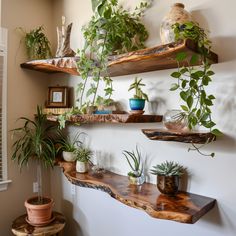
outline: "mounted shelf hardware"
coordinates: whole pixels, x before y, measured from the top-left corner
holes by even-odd
[[[172,131],[165,129],[142,129],[142,131],[148,138],[152,140],[167,141],[174,141],[179,142],[190,143],[205,144],[203,143],[214,141],[216,138],[216,136],[211,133],[207,132],[188,132]]]
[[[72,115],[68,121],[74,123],[86,124],[97,123],[144,123],[161,122],[162,120],[162,116],[160,115],[143,115],[123,114],[107,114],[99,115],[95,114],[93,115],[83,114],[85,115]],[[47,119],[50,121],[56,121],[58,120],[58,116],[54,115],[47,115]]]
[[[129,184],[128,177],[120,175],[107,171],[101,175],[97,176],[92,172],[89,172],[85,174],[80,174],[75,171],[75,163],[61,162],[59,160],[58,165],[63,168],[64,174],[71,183],[79,186],[101,190],[108,193],[113,198],[131,207],[146,211],[151,216],[155,218],[177,221],[183,223],[194,223],[210,210],[214,207],[216,200],[211,198],[186,192],[180,192],[175,196],[169,196],[160,194],[155,184],[145,183],[141,186],[131,185]]]
[[[108,65],[108,75],[113,76],[129,75],[131,74],[147,72],[166,69],[174,68],[178,67],[177,63],[175,59],[177,54],[181,52],[186,52],[189,58],[195,53],[198,53],[198,49],[197,44],[190,40],[186,40],[184,41],[179,41],[177,42],[144,49],[116,56],[111,56]],[[67,58],[57,58],[41,60],[36,60],[27,62],[21,64],[21,67],[28,69],[51,73],[52,72],[61,72],[68,73],[74,75],[79,75],[76,63],[79,59],[78,57],[69,57]],[[218,63],[218,57],[216,53],[211,52],[209,57],[210,63]],[[200,61],[194,64],[195,65],[199,65]]]

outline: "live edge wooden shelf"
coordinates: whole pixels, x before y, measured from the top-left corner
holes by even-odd
[[[207,132],[190,132],[172,131],[168,130],[163,128],[164,129],[142,129],[142,131],[150,140],[169,141],[174,141],[179,142],[190,143],[205,144],[203,143],[214,141],[216,138],[216,136],[211,133]]]
[[[161,122],[162,120],[162,116],[160,115],[144,115],[124,114],[103,114],[101,115],[97,114],[91,115],[86,114],[82,115],[72,115],[68,120],[69,122],[74,123],[86,124],[99,123],[144,123]],[[47,115],[47,119],[50,121],[55,121],[55,123],[58,119],[58,116],[54,115]]]
[[[175,196],[169,196],[160,194],[155,184],[145,183],[141,186],[130,185],[127,176],[123,176],[107,171],[101,175],[95,175],[91,172],[83,174],[77,173],[75,169],[75,163],[71,163],[59,161],[58,163],[63,169],[64,174],[71,183],[79,186],[101,190],[107,193],[115,199],[131,207],[143,210],[151,216],[155,218],[177,221],[183,223],[194,223],[210,210],[214,207],[216,200],[211,198],[186,192],[180,192]]]
[[[189,58],[195,53],[198,53],[198,49],[196,44],[190,40],[186,40],[184,41],[179,41],[177,42],[144,49],[116,56],[111,57],[108,63],[108,74],[111,76],[116,76],[127,75],[152,71],[174,68],[178,67],[177,63],[175,59],[177,54],[181,52],[186,52]],[[61,72],[68,73],[74,75],[79,75],[77,68],[77,64],[76,62],[80,59],[77,57],[66,57],[64,58],[56,58],[41,60],[37,60],[26,62],[21,64],[21,67],[24,68],[50,73],[57,72]],[[218,63],[218,57],[216,53],[211,52],[209,57],[210,63]],[[198,65],[201,63],[199,62],[193,65]]]

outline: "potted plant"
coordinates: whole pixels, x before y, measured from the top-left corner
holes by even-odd
[[[83,146],[81,146],[74,152],[76,156],[76,171],[80,173],[84,173],[88,171],[89,167],[89,162],[93,154],[93,153],[90,149]]]
[[[146,85],[143,83],[142,82],[142,78],[135,77],[135,79],[133,83],[130,86],[128,90],[129,91],[134,90],[135,92],[133,98],[131,98],[129,99],[129,103],[131,111],[131,112],[141,114],[143,113],[143,110],[145,106],[145,100],[148,101],[148,95],[142,91],[142,87]]]
[[[172,26],[175,34],[175,40],[184,40],[189,39],[193,41],[197,44],[199,54],[194,54],[190,57],[184,52],[178,53],[176,57],[177,63],[179,66],[177,71],[172,72],[171,76],[175,79],[177,79],[177,83],[173,83],[170,90],[173,91],[179,90],[179,95],[183,103],[180,107],[182,112],[185,116],[187,122],[187,126],[190,131],[198,127],[203,127],[210,130],[209,131],[216,136],[223,135],[219,130],[215,128],[216,124],[212,119],[212,113],[211,108],[213,105],[215,98],[214,94],[209,94],[206,87],[209,86],[212,81],[212,77],[215,73],[212,71],[209,59],[211,56],[211,42],[208,38],[206,32],[196,22],[187,22],[183,24],[176,23]],[[197,146],[188,150],[197,150],[201,155],[209,156],[201,152]],[[202,65],[198,67],[193,66],[197,63]],[[208,155],[214,158],[214,152]],[[214,140],[208,140],[207,143],[208,143]]]
[[[35,29],[31,30],[28,32],[21,28],[17,28],[22,32],[24,39],[24,41],[28,58],[32,60],[39,59],[44,59],[51,58],[52,56],[51,50],[50,47],[50,43],[49,41],[43,32],[44,29],[43,26],[40,26]]]
[[[55,154],[54,140],[51,138],[50,133],[56,126],[48,126],[46,116],[42,111],[41,107],[37,106],[37,116],[35,120],[31,120],[25,117],[18,118],[24,122],[23,126],[12,130],[14,135],[17,136],[17,140],[13,144],[12,148],[13,148],[12,160],[17,161],[21,169],[25,165],[27,165],[31,159],[37,161],[37,180],[39,188],[38,191],[38,196],[33,197],[25,201],[25,205],[27,209],[27,220],[30,224],[35,225],[45,225],[53,220],[52,211],[52,207],[54,204],[54,200],[48,197],[44,197],[42,193],[42,167],[53,167],[54,164]]]
[[[166,161],[164,162],[155,166],[154,165],[152,171],[151,169],[151,174],[157,175],[157,187],[160,192],[164,194],[171,195],[175,195],[178,191],[179,187],[179,183],[180,175],[181,177],[184,173],[186,169],[181,165],[175,162],[171,161]]]
[[[62,156],[64,160],[68,162],[72,162],[76,160],[76,156],[75,152],[79,146],[79,145],[83,142],[79,141],[79,138],[82,133],[77,132],[74,136],[75,137],[68,136],[64,136],[61,131],[58,131],[59,137],[57,141],[57,153],[58,153],[62,152]]]
[[[119,54],[144,48],[144,43],[148,37],[148,33],[141,21],[144,11],[150,6],[145,2],[141,2],[139,7],[135,8],[134,12],[131,13],[118,5],[118,1],[110,0],[105,1],[95,0],[91,0],[94,14],[88,24],[83,29],[83,33],[85,41],[83,49],[79,50],[79,55],[80,59],[77,64],[82,80],[77,86],[77,90],[79,105],[80,108],[90,101],[89,105],[94,106],[99,95],[98,93],[100,91],[99,87],[104,87],[104,93],[100,95],[102,97],[108,101],[110,100],[114,89],[113,90],[112,80],[108,74],[108,62],[110,55]]]
[[[130,173],[129,171],[128,173],[130,184],[139,185],[143,184],[145,181],[145,177],[143,171],[143,166],[141,156],[141,154],[136,145],[136,154],[133,150],[132,152],[125,150],[124,149],[123,154],[127,161],[131,169]]]

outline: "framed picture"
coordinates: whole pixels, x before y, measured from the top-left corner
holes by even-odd
[[[48,90],[48,96],[47,107],[64,108],[70,107],[69,106],[69,100],[68,102],[69,95],[68,97],[69,88],[64,86],[60,86],[56,87],[49,87]]]

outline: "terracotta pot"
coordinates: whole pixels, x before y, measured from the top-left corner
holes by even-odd
[[[157,187],[160,192],[167,195],[174,195],[178,192],[179,184],[179,176],[173,175],[175,176],[157,176]]]
[[[75,161],[76,157],[75,153],[71,152],[63,151],[62,155],[64,160],[68,162],[72,162]]]
[[[79,173],[84,173],[88,171],[88,162],[82,162],[77,160],[76,163],[76,171]]]
[[[42,204],[39,204],[38,201],[38,197],[34,197],[27,199],[25,202],[25,206],[27,210],[27,222],[31,224],[36,226],[40,226],[45,225],[51,222],[52,216],[52,208],[54,204],[54,203],[53,199],[45,197],[43,197],[43,201]]]

